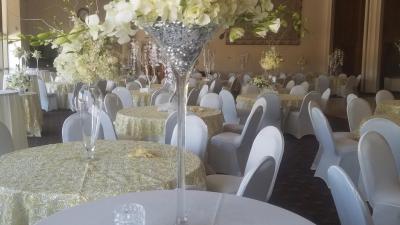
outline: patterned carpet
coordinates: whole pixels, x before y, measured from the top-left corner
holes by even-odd
[[[339,225],[340,223],[338,219],[335,207],[329,190],[321,179],[313,177],[313,172],[309,169],[311,165],[318,148],[318,143],[314,136],[307,136],[299,140],[289,135],[285,135],[285,151],[275,187],[270,203],[281,207],[296,213],[319,225]],[[44,126],[42,134],[43,138],[29,138],[29,143],[30,147],[61,142],[61,129],[63,122],[72,112],[67,111],[57,111],[44,114]],[[329,119],[334,131],[345,131],[348,129],[346,119],[331,117]]]

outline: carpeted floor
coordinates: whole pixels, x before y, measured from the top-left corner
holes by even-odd
[[[318,148],[318,143],[314,136],[307,136],[299,140],[289,135],[285,135],[285,151],[276,183],[270,203],[281,207],[296,213],[319,225],[340,225],[333,201],[329,190],[321,179],[313,177],[313,172],[309,169],[311,165]],[[29,143],[30,147],[43,145],[61,142],[61,129],[63,122],[71,113],[70,111],[56,111],[44,114],[44,125],[42,134],[43,138],[29,138]],[[347,121],[344,119],[333,117],[328,118],[334,131],[347,131]]]

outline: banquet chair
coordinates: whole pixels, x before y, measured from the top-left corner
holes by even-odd
[[[373,213],[372,216],[375,225],[396,225],[400,224],[400,187],[399,174],[397,170],[395,160],[390,147],[384,137],[382,137],[378,132],[368,132],[361,137],[358,148],[358,156],[360,164],[362,181],[365,188],[367,199],[372,208]]]
[[[113,122],[107,113],[103,110],[101,110],[100,115],[100,129],[99,133],[103,134],[103,136],[104,140],[108,140],[113,141],[117,140],[117,135],[114,127]]]
[[[347,106],[347,113],[350,132],[356,132],[360,127],[363,120],[373,115],[372,110],[368,102],[365,100],[361,98],[356,98],[352,100],[351,100]]]
[[[136,90],[140,90],[142,87],[141,83],[139,81],[135,80],[135,81],[128,82],[126,85],[126,88],[131,91]]]
[[[351,76],[347,78],[346,84],[339,87],[339,96],[344,97],[345,97],[351,93],[356,93],[355,86],[357,81],[356,77],[352,76]]]
[[[121,101],[117,95],[112,93],[109,93],[105,96],[104,101],[104,107],[106,112],[109,116],[112,121],[115,121],[117,113],[122,109],[123,109],[123,106]]]
[[[393,100],[395,99],[394,96],[390,91],[386,90],[381,90],[377,92],[377,93],[375,98],[377,107],[382,101],[389,100]]]
[[[171,96],[168,92],[162,92],[158,94],[155,99],[154,104],[155,106],[159,106],[170,102]]]
[[[14,150],[14,146],[13,142],[12,137],[9,130],[6,125],[1,122],[0,123],[0,156],[11,152]]]
[[[78,82],[74,84],[74,88],[72,93],[68,93],[69,108],[73,111],[77,111],[78,110],[76,104],[78,94],[83,85],[83,83],[82,82]]]
[[[136,81],[138,81],[141,85],[141,87],[146,87],[147,83],[147,76],[145,75],[140,75]]]
[[[314,176],[322,179],[329,186],[327,174],[328,168],[333,165],[337,165],[343,168],[351,178],[353,182],[358,182],[359,170],[357,155],[357,141],[350,138],[344,135],[334,135],[332,132],[331,126],[322,111],[315,102],[311,101],[309,104],[309,112],[315,135],[319,143],[319,149],[314,161],[316,165],[316,170]]]
[[[215,93],[209,93],[205,95],[204,95],[201,100],[200,102],[200,106],[203,107],[217,109],[221,110],[222,106],[222,101],[219,95]]]
[[[296,85],[300,85],[302,82],[306,81],[306,79],[305,75],[301,73],[298,73],[294,75],[293,79]]]
[[[267,202],[271,196],[277,176],[284,151],[284,139],[280,131],[275,127],[267,127],[262,129],[254,140],[245,168],[244,177],[218,174],[206,176],[207,190],[209,191],[233,194],[237,193],[238,195],[246,197],[254,198],[254,195],[248,192],[257,193],[263,193],[260,197],[260,195],[254,199]],[[255,172],[264,163],[267,158],[273,159],[274,165],[267,170],[263,170],[264,173]]]
[[[195,88],[194,88],[189,92],[187,102],[188,107],[189,106],[195,106],[197,105],[197,101],[200,91],[199,89]]]
[[[330,98],[331,93],[331,89],[329,88],[328,88],[322,93],[321,100],[321,109],[325,112],[326,112],[328,103]]]
[[[368,132],[374,131],[378,133],[384,137],[389,145],[395,160],[398,173],[400,174],[400,140],[399,136],[400,132],[400,126],[394,122],[384,118],[372,118],[361,125],[360,131],[360,135],[362,135]]]
[[[242,87],[241,94],[259,94],[260,91],[258,87],[252,84],[247,84],[243,86]]]
[[[57,95],[53,93],[54,94],[48,94],[45,83],[42,79],[38,79],[38,83],[40,99],[41,106],[42,110],[46,111],[47,112],[51,111],[56,110],[58,109],[57,100]]]
[[[200,90],[199,95],[197,101],[197,105],[199,105],[202,98],[208,93],[209,87],[207,84],[204,84]]]
[[[219,94],[220,98],[222,101],[222,111],[224,118],[225,124],[239,124],[239,120],[240,120],[237,114],[236,106],[235,101],[233,96],[229,91],[225,90],[221,90],[221,91]]]
[[[214,93],[219,94],[220,90],[221,92],[222,87],[221,80],[218,78],[212,81],[209,89],[209,93]]]
[[[243,79],[243,85],[248,84],[251,80],[252,79],[250,75],[248,74],[244,74]]]
[[[96,86],[98,87],[104,97],[106,95],[107,81],[108,80],[100,80],[96,82]]]
[[[130,92],[127,88],[121,87],[117,87],[111,92],[117,95],[120,99],[124,108],[128,108],[133,107],[133,100],[132,96]]]
[[[319,93],[324,93],[330,86],[330,82],[329,78],[325,75],[320,75],[317,80],[317,91],[321,92]]]
[[[111,80],[107,80],[106,91],[107,93],[111,93],[117,86],[116,82],[115,82]]]
[[[167,87],[163,86],[161,89],[155,90],[151,96],[150,103],[151,106],[154,106],[155,104],[156,99],[159,94],[164,93],[169,93]]]
[[[307,93],[309,91],[310,85],[307,81],[304,81],[299,85],[303,86],[304,89]]]
[[[251,146],[257,133],[257,129],[263,114],[266,109],[266,103],[264,98],[259,98],[253,106],[249,116],[246,121],[243,131],[239,134],[232,132],[223,132],[212,137],[208,147],[208,159],[209,165],[213,168],[215,172],[230,175],[242,175],[249,155]]]
[[[63,143],[72,142],[82,141],[83,137],[82,136],[82,127],[81,122],[80,113],[75,113],[71,115],[64,121],[62,128],[62,139]],[[98,139],[102,139],[102,135],[99,129],[99,132]]]
[[[173,111],[175,112],[170,113],[167,118],[164,127],[164,135],[165,139],[164,140],[164,144],[171,144],[172,137],[174,129],[177,123],[177,111]]]
[[[188,87],[191,88],[196,88],[197,86],[197,80],[194,78],[189,78],[188,83]]]
[[[273,126],[281,130],[281,126],[282,122],[281,117],[282,117],[281,106],[281,101],[279,95],[274,93],[267,93],[261,96],[266,99],[266,109],[263,116],[258,129],[259,130],[269,126]]]
[[[237,78],[235,74],[231,75],[229,75],[228,82],[228,87],[231,88],[233,84],[233,83]]]
[[[347,95],[346,100],[346,105],[347,105],[354,99],[358,98],[359,97],[355,94],[351,93],[352,94]]]
[[[185,144],[185,149],[190,151],[197,155],[205,164],[205,155],[207,147],[208,137],[208,130],[207,126],[203,120],[199,117],[195,115],[187,115],[186,118],[186,131],[185,135],[186,139]],[[172,135],[171,141],[171,145],[176,146],[178,145],[178,127],[176,124]]]
[[[289,91],[291,91],[294,86],[295,86],[295,82],[292,80],[290,80],[286,85],[286,89]]]
[[[307,92],[304,87],[300,85],[297,85],[293,87],[290,91],[290,95],[303,96],[307,94]]]
[[[285,123],[285,133],[291,134],[292,135],[298,139],[300,139],[304,136],[307,135],[314,134],[309,114],[309,110],[308,108],[309,102],[313,101],[320,105],[321,97],[320,92],[316,92],[314,91],[309,93],[304,97],[301,105],[299,111],[290,111],[287,116]]]
[[[234,97],[235,98],[240,94],[242,87],[242,85],[239,78],[237,77],[236,77],[229,89],[232,94]]]
[[[330,188],[341,224],[342,225],[374,225],[372,218],[367,205],[361,197],[357,189],[357,188],[343,169],[337,166],[331,166],[328,170],[328,180]]]

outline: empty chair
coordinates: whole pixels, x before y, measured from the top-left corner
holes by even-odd
[[[236,79],[236,75],[234,74],[231,76],[229,76],[228,81],[228,87],[231,87],[233,83]]]
[[[74,84],[74,88],[72,93],[68,93],[69,108],[73,111],[76,111],[76,102],[78,94],[83,85],[83,83],[82,82],[78,82]]]
[[[347,106],[349,103],[350,102],[354,99],[358,98],[358,96],[352,93],[348,95],[347,94],[346,101]]]
[[[115,121],[118,110],[119,111],[124,108],[121,101],[117,95],[112,93],[109,93],[105,96],[104,101],[104,105],[106,113],[107,113],[112,121]]]
[[[210,93],[214,93],[218,94],[221,91],[222,87],[221,81],[220,79],[216,79],[212,81],[210,85],[209,92]]]
[[[230,175],[243,175],[244,170],[250,151],[251,146],[257,133],[257,130],[263,113],[266,108],[266,103],[265,99],[261,98],[254,104],[249,116],[246,121],[243,131],[239,134],[232,132],[224,132],[214,136],[211,138],[208,149],[208,159],[209,165],[213,168],[215,172]]]
[[[200,102],[200,106],[203,107],[217,109],[221,109],[222,107],[222,101],[219,95],[215,93],[209,93],[202,97],[202,98]]]
[[[300,85],[297,85],[293,87],[290,91],[290,95],[303,96],[307,94],[307,92],[304,88],[304,87]]]
[[[317,91],[321,92],[319,93],[324,93],[330,86],[330,82],[329,78],[325,75],[320,75],[317,80]]]
[[[107,83],[106,87],[106,91],[107,93],[111,93],[113,89],[117,87],[117,85],[114,81],[108,80]]]
[[[315,102],[309,102],[309,108],[310,116],[315,135],[320,145],[317,156],[316,169],[314,176],[323,179],[328,186],[329,186],[327,174],[328,169],[333,165],[337,165],[343,168],[351,178],[353,182],[358,182],[359,170],[359,166],[357,156],[357,141],[356,141],[345,136],[334,136],[330,124],[321,110]]]
[[[177,123],[177,111],[173,111],[175,112],[170,113],[166,120],[164,127],[164,138],[165,136],[164,143],[167,144],[171,144],[172,137],[174,129]]]
[[[111,92],[117,95],[120,99],[124,108],[128,108],[133,107],[133,100],[132,96],[130,92],[127,88],[121,87],[117,87]]]
[[[14,149],[13,141],[9,130],[6,125],[4,125],[1,121],[0,124],[0,156],[4,154],[6,154],[12,152]]]
[[[269,126],[273,126],[279,129],[280,131],[282,122],[281,119],[281,101],[279,95],[274,93],[268,93],[264,95],[261,97],[265,98],[267,106],[264,114],[262,119],[260,123],[259,130],[263,129],[265,127]]]
[[[250,75],[248,74],[244,74],[243,79],[243,84],[248,84],[251,80],[252,79]]]
[[[266,127],[258,134],[253,143],[244,173],[244,177],[233,176],[229,175],[210,175],[206,178],[208,191],[220,192],[240,195],[246,197],[254,198],[258,200],[267,202],[271,196],[276,179],[278,173],[284,150],[284,140],[280,131],[274,127]],[[260,174],[255,175],[255,172],[268,158],[273,159],[274,166]],[[253,195],[258,192],[260,194]],[[248,193],[253,191],[253,194]],[[253,180],[252,183],[248,181]]]
[[[188,107],[189,106],[195,106],[197,105],[197,101],[200,91],[199,89],[195,88],[194,88],[189,92],[187,102]]]
[[[48,94],[47,91],[46,86],[43,80],[42,79],[38,79],[39,93],[40,97],[40,101],[42,110],[46,111],[46,112],[50,111],[57,110],[58,107],[57,102],[57,98],[56,94]]]
[[[320,93],[314,91],[309,93],[305,96],[303,100],[299,111],[290,111],[287,117],[285,125],[285,132],[290,134],[294,136],[299,139],[306,135],[314,134],[312,125],[310,119],[308,106],[310,101],[313,101],[319,104],[321,100],[321,96]]]
[[[244,94],[259,94],[260,90],[258,87],[252,84],[247,84],[243,86],[242,87],[241,93]]]
[[[304,89],[307,93],[309,90],[310,84],[306,81],[303,82],[299,85],[303,86]]]
[[[207,146],[208,138],[208,130],[207,126],[203,120],[199,117],[195,115],[187,115],[186,120],[185,149],[190,151],[194,153],[204,162],[205,154]],[[176,125],[173,132],[171,141],[171,145],[177,146],[178,126]]]
[[[75,113],[71,115],[64,121],[62,128],[62,139],[63,143],[71,142],[75,142],[83,140],[82,139],[82,129],[81,125],[80,114],[79,113]]]
[[[151,96],[150,104],[151,106],[155,105],[155,102],[158,95],[162,93],[169,93],[167,88],[166,87],[162,87],[162,88],[155,91],[153,93]]]
[[[292,80],[290,80],[286,85],[286,89],[290,91],[291,91],[294,86],[295,86],[295,82]]]
[[[305,75],[301,73],[298,73],[294,75],[293,79],[296,85],[298,85],[305,81],[306,81],[306,79]]]
[[[168,92],[162,92],[160,93],[156,96],[154,104],[155,106],[159,106],[170,102],[171,96]]]
[[[331,93],[331,89],[330,88],[326,89],[322,94],[321,99],[321,109],[325,112],[327,110],[327,106],[330,98]]]
[[[348,176],[344,170],[337,166],[331,166],[328,170],[328,177],[329,185],[335,204],[340,221],[342,225],[374,225],[371,215],[368,208],[366,204],[361,197],[357,189],[354,184]]]
[[[395,99],[393,94],[390,91],[386,90],[381,90],[377,92],[376,96],[375,100],[376,98],[376,105],[378,106],[382,101],[389,100],[393,100]]]
[[[365,100],[361,98],[356,98],[349,102],[347,106],[347,112],[349,127],[351,132],[355,132],[356,131],[360,128],[362,121],[371,116],[372,114],[372,110],[368,102]]]
[[[396,225],[400,224],[400,183],[395,161],[390,147],[384,137],[376,132],[368,132],[361,137],[358,148],[358,156],[360,164],[361,174],[367,198],[373,210],[372,216],[375,225]]]
[[[236,106],[235,101],[233,96],[229,91],[225,90],[221,90],[221,91],[219,94],[220,97],[222,101],[222,111],[224,118],[225,123],[232,124],[239,124],[239,120],[240,120],[237,114]]]
[[[209,88],[207,84],[204,84],[200,90],[199,95],[197,101],[197,105],[199,105],[201,100],[208,92]]]
[[[230,88],[230,91],[235,98],[240,94],[242,87],[242,85],[239,78],[236,78],[233,82]]]
[[[142,86],[141,87],[141,83],[136,80],[134,81],[128,82],[126,85],[126,87],[127,89],[132,91],[135,90],[140,90]]]
[[[107,113],[105,111],[101,110],[100,115],[100,127],[101,131],[98,132],[103,134],[104,141],[105,140],[111,140],[109,141],[117,140],[117,137],[113,123],[111,119]]]

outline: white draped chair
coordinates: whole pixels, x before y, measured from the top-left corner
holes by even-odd
[[[247,84],[243,86],[242,85],[241,94],[259,94],[260,91],[258,87],[252,84]]]
[[[199,95],[197,101],[197,105],[199,105],[202,98],[207,94],[209,90],[209,86],[206,84],[204,84],[200,90]]]
[[[306,81],[306,79],[305,75],[301,73],[298,73],[294,75],[293,78],[294,81],[296,85],[300,85],[302,82]]]
[[[51,111],[56,110],[58,109],[57,100],[57,95],[53,93],[54,94],[49,94],[47,91],[45,83],[42,79],[38,79],[38,83],[40,100],[42,110],[43,110],[47,112]]]
[[[289,91],[291,91],[294,86],[295,86],[295,82],[292,80],[290,80],[286,85],[286,87],[285,88]]]
[[[215,93],[209,93],[205,95],[204,95],[201,100],[200,102],[200,106],[203,107],[217,109],[221,110],[222,106],[222,101],[219,95]]]
[[[98,87],[101,92],[103,96],[105,96],[107,92],[106,93],[107,85],[107,80],[100,80],[96,82],[96,86]]]
[[[317,91],[321,92],[319,93],[324,93],[330,86],[330,82],[329,78],[325,75],[320,75],[317,80]]]
[[[251,80],[252,79],[250,75],[248,74],[244,74],[243,79],[243,85],[248,84]]]
[[[309,91],[310,85],[307,81],[304,81],[299,85],[303,86],[304,89],[307,93]]]
[[[120,99],[124,108],[129,108],[133,107],[133,100],[132,96],[130,92],[127,88],[121,87],[117,87],[111,92],[117,95]]]
[[[357,189],[352,181],[343,169],[337,166],[331,166],[328,170],[328,177],[329,185],[335,204],[336,208],[341,224],[342,225],[374,225],[371,215],[369,211],[368,207],[361,197]]]
[[[1,121],[0,124],[0,156],[4,154],[6,154],[12,152],[14,149],[13,141],[9,130],[6,125],[4,125]]]
[[[390,91],[386,90],[381,90],[379,91],[378,91],[375,98],[376,102],[376,105],[379,105],[382,101],[389,100],[393,100],[395,99],[393,94]]]
[[[351,132],[355,132],[360,128],[362,121],[373,114],[370,106],[368,102],[365,100],[361,98],[355,98],[348,103],[347,108],[347,112],[349,127]]]
[[[233,96],[230,91],[225,90],[221,90],[221,91],[219,94],[220,97],[222,101],[222,111],[224,118],[225,124],[239,124],[240,119],[238,116],[235,101]]]
[[[316,164],[316,170],[314,176],[323,179],[328,186],[329,184],[327,174],[328,168],[333,165],[337,165],[343,168],[351,178],[353,182],[358,182],[359,172],[359,166],[357,156],[357,141],[350,138],[344,135],[340,135],[334,136],[330,125],[324,114],[315,102],[309,102],[309,108],[310,116],[315,135],[319,143],[319,149],[314,163]]]
[[[107,79],[106,91],[107,93],[111,93],[113,89],[117,87],[117,85],[114,81],[108,80]]]
[[[72,111],[77,111],[76,104],[78,102],[76,102],[78,94],[83,85],[83,83],[82,82],[78,82],[74,84],[74,88],[72,93],[68,93],[68,97],[69,107]]]
[[[351,93],[352,94],[347,95],[346,100],[346,105],[347,105],[354,99],[358,98],[359,97],[355,94]]]
[[[396,167],[396,163],[390,147],[385,138],[376,132],[368,132],[362,136],[359,143],[358,154],[360,164],[362,180],[364,185],[368,201],[373,209],[372,217],[375,225],[396,225],[400,224],[400,187],[399,174]]]
[[[307,92],[304,87],[300,85],[297,85],[293,87],[290,91],[290,95],[303,96],[307,94]]]
[[[105,111],[101,110],[100,115],[100,129],[99,133],[101,133],[104,140],[108,140],[112,141],[117,140],[117,135],[112,121],[108,114]]]
[[[196,88],[194,88],[191,90],[190,91],[188,95],[187,104],[189,106],[195,106],[197,105],[197,101],[200,91],[200,90]]]
[[[258,130],[260,130],[268,126],[273,126],[281,130],[282,118],[281,120],[282,115],[281,108],[281,101],[279,95],[274,93],[268,93],[261,96],[261,97],[265,98],[267,107],[266,108],[265,112],[262,119]]]
[[[252,109],[241,134],[239,134],[232,132],[224,132],[214,136],[211,139],[208,148],[208,159],[209,165],[213,168],[215,172],[230,175],[242,175],[249,155],[251,146],[257,133],[257,130],[263,113],[266,109],[266,104],[265,99],[262,98],[257,100]]]
[[[142,87],[141,83],[139,81],[135,80],[135,81],[128,82],[126,85],[126,87],[127,89],[132,91],[135,90],[140,90]]]
[[[165,139],[164,140],[164,144],[171,144],[172,137],[174,129],[177,123],[177,111],[173,111],[175,112],[170,113],[167,118],[164,127],[164,135]]]
[[[210,85],[209,92],[210,93],[214,93],[218,94],[220,92],[222,88],[222,84],[220,79],[218,78],[214,80],[213,80]]]
[[[284,140],[280,131],[274,127],[266,127],[258,134],[253,143],[246,166],[244,174],[244,177],[216,174],[218,175],[210,175],[206,178],[208,191],[236,194],[240,196],[248,197],[267,202],[271,196],[279,169],[284,150]],[[268,158],[273,160],[274,163],[267,167],[260,166],[267,162]]]
[[[207,147],[208,137],[208,130],[207,126],[203,120],[199,117],[195,115],[186,115],[186,120],[185,149],[190,151],[197,155],[205,164],[205,155]],[[171,141],[171,145],[177,146],[178,138],[178,126],[176,125],[173,131]]]
[[[154,104],[155,106],[159,106],[170,102],[171,96],[168,92],[162,92],[158,94],[155,98]]]
[[[310,101],[313,101],[320,105],[321,97],[321,96],[319,92],[314,91],[309,93],[304,97],[300,108],[299,111],[290,111],[285,122],[285,133],[291,134],[292,135],[298,139],[300,139],[304,136],[307,135],[314,134],[312,125],[310,119],[308,106]]]
[[[112,121],[115,121],[117,113],[122,109],[123,109],[123,106],[121,101],[117,95],[112,93],[109,93],[105,96],[104,101],[104,107],[106,112],[109,116]]]
[[[155,103],[157,96],[161,94],[162,93],[169,93],[167,89],[168,88],[163,87],[163,88],[156,90],[155,90],[151,96],[150,103],[151,106],[154,106],[155,104]]]
[[[328,88],[322,93],[321,100],[321,107],[324,112],[326,112],[327,108],[327,104],[328,105],[331,94],[331,90],[332,89]]]

